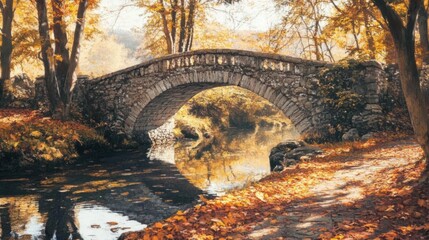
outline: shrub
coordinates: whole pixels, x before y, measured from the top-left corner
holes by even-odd
[[[352,117],[358,112],[362,112],[365,106],[364,96],[352,87],[358,85],[362,80],[360,73],[362,72],[363,66],[355,61],[349,60],[340,65],[322,72],[318,77],[320,81],[320,91],[329,110],[332,115],[331,128],[329,131],[330,135],[327,140],[341,140],[343,133],[352,128]]]
[[[0,114],[0,166],[3,168],[26,167],[32,166],[37,164],[42,165],[50,165],[60,163],[68,163],[85,153],[96,153],[109,150],[110,146],[103,137],[96,133],[96,131],[78,123],[70,122],[64,122],[43,118],[34,111],[22,111],[16,112],[8,110],[8,113],[3,113],[7,110],[2,110],[2,114]]]

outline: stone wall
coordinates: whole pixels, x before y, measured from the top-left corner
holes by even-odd
[[[356,84],[353,88],[357,93],[365,97],[366,103],[363,112],[358,112],[353,116],[352,121],[354,126],[362,136],[369,132],[374,131],[379,131],[383,122],[383,112],[382,108],[380,104],[380,96],[386,92],[388,87],[388,84],[383,67],[380,63],[374,61],[364,62],[363,65],[365,70],[361,73],[362,77]]]
[[[4,85],[4,89],[2,102],[0,104],[10,108],[34,108],[35,103],[34,98],[35,92],[34,85],[34,81],[25,74],[21,74],[13,77],[11,79],[5,80]]]
[[[87,104],[85,100],[86,92],[84,82],[88,82],[90,76],[84,75],[79,75],[72,97],[73,101],[73,106],[74,110],[82,113],[85,111]],[[43,112],[49,112],[49,103],[47,95],[46,84],[44,77],[41,76],[36,78],[35,85],[34,84],[35,90],[35,97],[34,95],[35,103],[35,107]],[[89,120],[89,116],[88,117]]]
[[[397,65],[390,64],[390,65],[385,66],[385,76],[387,83],[387,88],[385,92],[383,97],[388,98],[387,101],[390,101],[391,103],[392,104],[404,107],[406,107],[405,100],[404,96],[403,96],[401,84],[399,74],[399,70]]]

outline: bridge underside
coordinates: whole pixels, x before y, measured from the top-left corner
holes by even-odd
[[[226,86],[226,84],[214,83],[198,83],[196,84],[188,84],[175,87],[164,92],[148,103],[138,117],[134,127],[133,136],[138,140],[145,142],[148,140],[148,132],[157,129],[167,123],[179,110],[182,106],[198,93],[215,87]]]

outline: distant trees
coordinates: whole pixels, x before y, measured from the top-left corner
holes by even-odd
[[[348,0],[344,1],[336,0],[316,0],[302,1],[276,0],[276,4],[283,15],[283,21],[275,28],[280,29],[288,29],[287,34],[278,30],[277,41],[282,42],[289,42],[289,45],[294,46],[293,50],[303,58],[327,61],[334,61],[347,57],[365,60],[371,59],[375,59],[390,63],[395,61],[396,56],[394,50],[390,47],[393,43],[387,25],[371,0]],[[395,9],[401,14],[405,14],[406,9],[401,6],[401,1],[394,1]]]
[[[302,48],[302,55],[309,59],[334,61],[334,57],[332,51],[332,45],[329,38],[326,38],[324,34],[324,27],[328,20],[329,6],[327,0],[277,0],[277,4],[285,9],[286,12],[283,18],[282,24],[288,26],[292,29],[293,34],[291,37],[297,39]]]
[[[294,38],[288,36],[293,28],[293,26],[289,26],[286,24],[279,24],[281,25],[274,26],[269,29],[265,32],[259,33],[257,37],[259,43],[259,47],[262,52],[265,52],[279,54],[288,46],[293,44]]]
[[[335,33],[336,42],[342,47],[346,49],[348,56],[356,57],[362,59],[381,59],[385,50],[384,45],[384,40],[387,33],[387,26],[382,20],[380,15],[375,7],[369,0],[352,0],[342,1],[330,0],[335,12],[332,16],[326,29]],[[350,41],[348,36],[352,36],[352,40]]]
[[[137,0],[138,6],[144,8],[150,12],[151,14],[149,21],[153,28],[154,24],[157,28],[161,28],[164,36],[164,40],[166,44],[166,53],[171,54],[173,53],[190,51],[192,49],[195,23],[198,12],[203,10],[199,0],[171,0],[167,1],[161,0]]]
[[[219,24],[208,21],[206,14],[207,9],[212,8],[221,4],[232,4],[238,0],[208,0],[204,1],[198,0],[135,0],[138,6],[146,10],[149,14],[148,19],[144,25],[144,29],[145,41],[142,47],[144,51],[148,51],[152,57],[161,55],[178,53],[190,51],[195,47],[219,45],[231,45],[228,38],[223,36],[227,35],[230,37],[236,34],[230,31],[226,34],[228,30],[225,26],[220,26]],[[206,31],[214,26],[216,26],[216,35],[211,32]],[[210,44],[216,41],[216,44]]]

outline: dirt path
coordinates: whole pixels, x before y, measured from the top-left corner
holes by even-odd
[[[271,239],[275,238],[296,239],[318,239],[325,231],[343,227],[345,230],[353,228],[351,223],[356,222],[368,215],[368,211],[375,208],[374,202],[374,198],[367,195],[377,189],[385,189],[392,185],[392,180],[399,171],[413,168],[419,159],[418,151],[419,153],[418,145],[410,140],[388,144],[376,150],[370,152],[349,157],[343,160],[344,168],[337,171],[330,180],[324,181],[310,188],[313,197],[296,202],[288,207],[286,216],[277,217],[275,221],[271,220],[255,226],[255,230],[249,234],[249,238],[254,239]],[[370,226],[354,236],[350,234],[350,239],[363,238],[370,238],[374,232],[370,225]],[[350,209],[350,206],[355,207]]]
[[[299,164],[296,168],[287,170],[277,176],[272,176],[250,187],[217,199],[204,202],[195,208],[172,217],[164,222],[155,224],[144,232],[129,235],[127,239],[158,238],[191,239],[374,239],[429,239],[429,207],[428,184],[414,188],[423,168],[423,163],[419,160],[421,156],[420,148],[410,139],[372,145],[365,143],[357,144],[359,149],[353,150],[356,146],[328,148],[326,156],[306,163]]]

